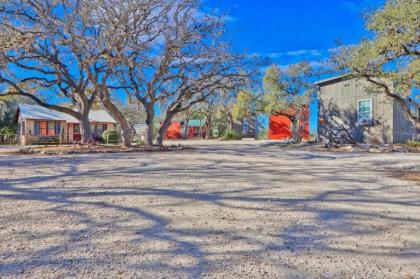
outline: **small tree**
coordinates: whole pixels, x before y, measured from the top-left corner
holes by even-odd
[[[256,106],[255,108],[256,100],[256,96],[255,96],[250,93],[243,90],[241,90],[238,95],[237,97],[237,101],[234,106],[233,109],[233,117],[238,120],[242,120],[255,114]]]
[[[302,62],[289,66],[287,69],[283,70],[277,66],[273,66],[268,69],[263,79],[264,93],[262,97],[260,110],[273,115],[282,115],[287,117],[292,122],[292,133],[293,141],[297,142],[301,140],[300,135],[300,129],[303,110],[308,108],[310,98],[315,91],[315,88],[310,79],[314,74],[314,70],[308,62]]]
[[[17,124],[15,120],[16,118],[17,105],[18,101],[15,97],[8,96],[0,99],[0,134],[16,134],[17,130]]]

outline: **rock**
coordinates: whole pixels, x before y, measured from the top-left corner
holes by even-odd
[[[350,152],[353,152],[353,147],[351,146],[346,146],[342,148],[344,149],[343,150]]]

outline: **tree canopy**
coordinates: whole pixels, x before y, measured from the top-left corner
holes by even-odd
[[[264,93],[261,99],[260,106],[260,110],[271,115],[281,115],[289,118],[292,123],[292,132],[294,141],[299,141],[299,133],[303,110],[308,108],[311,97],[315,91],[315,87],[311,78],[314,76],[315,72],[310,63],[304,61],[297,64],[290,65],[285,70],[277,66],[273,66],[268,69],[263,79],[263,83]]]
[[[243,120],[243,119],[252,115],[255,114],[256,110],[256,96],[255,96],[249,92],[242,90],[241,90],[237,96],[237,100],[233,108],[233,117],[238,120]]]
[[[362,41],[359,45],[339,48],[337,53],[332,57],[336,68],[346,70],[350,76],[357,78],[362,78],[368,80],[372,86],[371,91],[375,93],[380,92],[384,92],[387,96],[396,100],[402,107],[410,119],[414,122],[416,121],[416,115],[413,108],[419,108],[419,103],[415,96],[419,94],[416,88],[418,89],[420,77],[420,61],[419,57],[420,51],[420,2],[416,0],[388,0],[384,6],[367,17],[367,29],[373,33],[373,37]]]

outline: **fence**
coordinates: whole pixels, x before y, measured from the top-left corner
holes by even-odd
[[[48,145],[71,144],[81,143],[83,134],[79,133],[62,133],[58,135],[38,135],[36,136],[32,134],[23,134],[15,137],[15,143],[19,142],[20,144],[27,145],[39,145],[37,144]],[[119,137],[116,139],[107,138],[105,139],[100,136],[94,133],[88,141],[90,143],[94,143],[115,144],[120,143]]]
[[[16,144],[18,141],[18,136],[16,135],[10,135],[0,134],[0,144]]]

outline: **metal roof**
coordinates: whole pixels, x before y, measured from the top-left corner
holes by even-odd
[[[103,110],[91,110],[89,114],[89,120],[92,122],[99,122],[112,123],[116,124],[117,123],[107,111]]]
[[[343,74],[345,75],[341,75],[325,79],[315,82],[315,85],[321,86],[325,84],[332,83],[348,79],[350,78],[350,74]]]
[[[189,120],[188,122],[188,126],[191,127],[201,127],[205,126],[206,122],[205,120],[193,119],[194,120]]]
[[[79,121],[71,115],[53,110],[45,108],[41,106],[37,105],[19,104],[18,106],[19,110],[19,114],[20,118],[25,119],[47,120],[64,121],[71,123],[79,123]],[[117,123],[109,114],[106,110],[91,110],[89,114],[89,121],[94,122]]]

